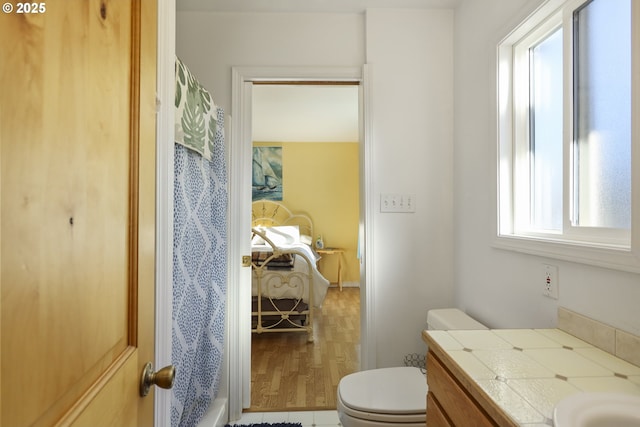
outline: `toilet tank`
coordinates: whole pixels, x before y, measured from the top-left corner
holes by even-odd
[[[470,330],[489,329],[457,308],[447,308],[445,309],[432,309],[427,312],[427,329],[432,330]]]

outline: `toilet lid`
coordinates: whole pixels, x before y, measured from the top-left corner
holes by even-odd
[[[418,367],[395,367],[370,370],[357,372],[343,377],[338,385],[339,398],[347,408],[362,412],[399,415],[426,414],[426,400],[427,388],[426,377]]]

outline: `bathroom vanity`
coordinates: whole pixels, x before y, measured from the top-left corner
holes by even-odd
[[[471,392],[474,388],[465,388],[456,378],[457,376],[449,371],[433,352],[429,352],[427,362],[429,377],[428,381],[429,389],[427,397],[427,426],[436,426],[475,425],[479,427],[502,425],[488,414],[478,402],[484,400],[473,396]],[[503,419],[503,425],[513,425],[510,420],[505,418],[501,412],[497,418]],[[493,407],[492,402],[486,401],[486,406]]]
[[[422,336],[428,346],[427,361],[427,381],[428,385],[426,422],[429,427],[448,426],[535,426],[552,425],[553,410],[556,404],[567,396],[583,391],[607,391],[628,393],[640,395],[640,367],[619,358],[598,348],[593,345],[559,329],[495,330],[423,331]]]
[[[426,362],[428,387],[426,423],[428,427],[441,427],[468,426],[473,425],[479,427],[502,426],[517,426],[496,404],[477,387],[469,376],[431,337],[425,330],[422,335],[429,346]]]

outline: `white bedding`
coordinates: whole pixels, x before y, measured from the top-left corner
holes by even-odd
[[[312,270],[313,284],[313,305],[320,308],[323,302],[330,283],[318,270],[316,266],[316,255],[309,246],[303,243],[293,242],[278,242],[279,249],[296,254],[293,269],[291,270],[273,270],[265,269],[262,281],[262,290],[263,296],[268,296],[273,299],[292,298],[299,298],[301,295],[304,303],[309,303],[309,293],[307,281],[305,279],[303,289],[299,288],[302,286],[301,280],[307,276],[309,265],[302,255],[306,256],[310,261],[310,265]],[[273,248],[267,244],[252,244],[252,252],[271,252]],[[252,273],[252,295],[257,296],[258,281],[255,269]],[[297,275],[297,279],[291,281],[291,286],[286,284],[282,285],[282,276],[289,275]],[[262,239],[254,239],[254,243],[262,243],[257,241]]]

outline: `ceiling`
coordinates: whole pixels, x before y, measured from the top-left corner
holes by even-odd
[[[461,0],[176,0],[176,7],[178,11],[200,11],[223,12],[292,12],[311,13],[315,12],[326,13],[361,13],[370,8],[418,9],[431,8],[455,8]]]

